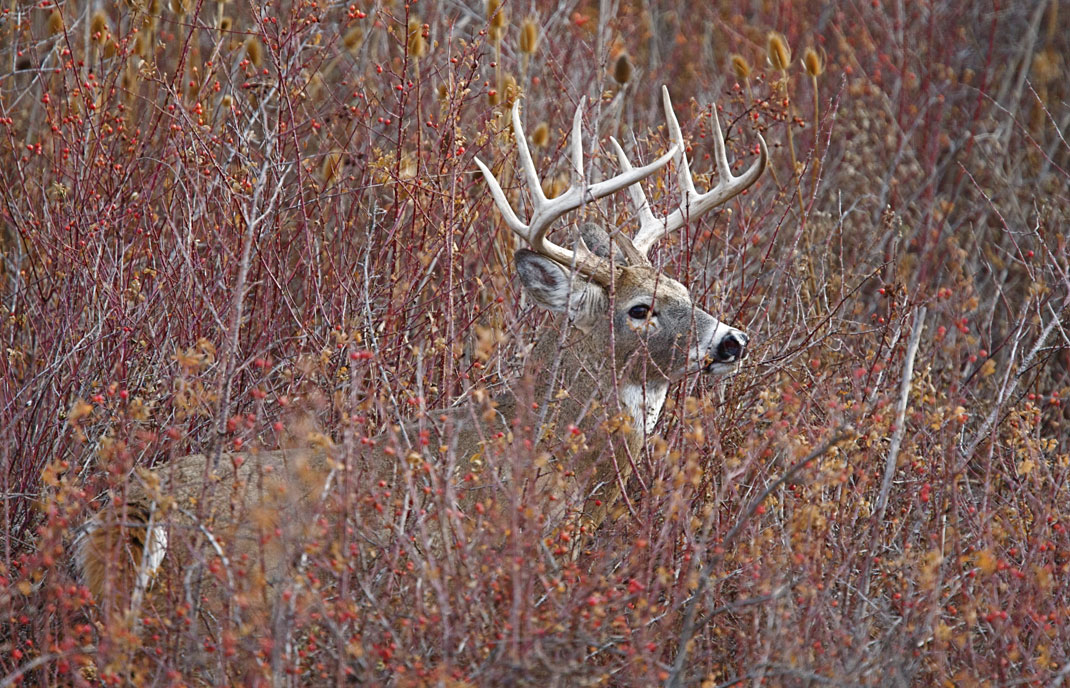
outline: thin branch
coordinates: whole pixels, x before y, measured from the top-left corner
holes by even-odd
[[[26,662],[10,673],[0,681],[0,688],[5,688],[20,683],[23,676],[37,668],[44,665],[75,653],[82,653],[86,654],[93,653],[96,649],[92,646],[82,646],[65,652],[57,653],[46,653]]]
[[[855,433],[851,426],[839,425],[825,442],[790,467],[778,478],[771,483],[749,503],[735,524],[724,537],[721,544],[721,552],[727,551],[736,538],[768,496],[813,461],[823,455],[843,439]],[[703,566],[700,571],[695,592],[686,604],[685,617],[678,644],[677,654],[673,664],[672,674],[666,684],[667,688],[679,688],[683,683],[684,666],[686,665],[690,642],[695,632],[698,602],[703,596],[714,566],[721,558],[721,554],[715,552]]]
[[[1059,312],[1049,322],[1032,348],[1019,365],[1009,387],[1005,392],[1001,391],[999,399],[971,440],[959,449],[964,464],[969,462],[978,446],[988,434],[994,425],[1002,406],[1002,402],[1013,395],[1022,376],[1032,365],[1034,359],[1044,347],[1049,337],[1056,327],[1061,325],[1060,314],[1070,306],[1070,296],[1068,296]]]
[[[912,333],[909,339],[902,373],[899,398],[896,410],[896,422],[886,459],[882,484],[876,506],[877,522],[883,521],[894,476],[898,456],[905,431],[905,416],[912,384],[913,369],[920,338],[924,329],[927,310],[923,305],[917,312]]]

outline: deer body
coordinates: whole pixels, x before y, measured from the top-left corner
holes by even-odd
[[[528,356],[525,381],[480,407],[473,404],[435,415],[407,434],[426,429],[430,447],[448,446],[451,465],[422,469],[424,458],[409,462],[410,450],[395,434],[380,438],[374,451],[348,451],[309,448],[222,455],[217,462],[205,454],[180,457],[132,482],[133,486],[87,524],[77,542],[77,569],[99,602],[117,594],[133,607],[140,605],[156,571],[169,562],[180,575],[193,563],[218,557],[224,565],[196,591],[215,615],[231,605],[248,610],[259,581],[276,591],[292,579],[325,513],[345,513],[347,521],[380,526],[361,529],[360,538],[369,555],[394,547],[427,547],[441,555],[492,482],[507,484],[519,479],[490,447],[513,436],[539,437],[581,435],[583,442],[572,462],[575,478],[566,481],[551,466],[539,470],[530,487],[539,503],[550,501],[548,527],[572,513],[597,527],[617,499],[647,434],[654,429],[672,382],[698,372],[718,374],[733,370],[745,354],[747,337],[695,306],[686,287],[653,267],[645,256],[655,241],[751,185],[765,168],[766,152],[739,178],[730,174],[718,124],[715,137],[720,183],[704,195],[695,191],[687,164],[682,136],[665,90],[665,110],[674,144],[670,151],[647,167],[633,169],[614,140],[623,174],[590,186],[583,181],[578,108],[573,131],[574,185],[555,200],[543,197],[515,107],[512,119],[534,209],[526,225],[515,215],[490,169],[477,160],[506,223],[532,247],[515,253],[516,271],[530,300],[567,321],[563,331],[546,328]],[[545,239],[550,225],[565,212],[624,188],[629,190],[642,226],[634,239],[590,225],[584,227],[573,251]],[[684,197],[679,208],[665,218],[655,219],[637,182],[675,159]],[[339,506],[330,487],[341,479],[386,487],[373,498]],[[422,508],[438,517],[415,528],[421,536],[400,544],[398,535],[412,530],[412,519]],[[444,489],[457,509],[433,509]],[[190,581],[171,580],[172,591]]]

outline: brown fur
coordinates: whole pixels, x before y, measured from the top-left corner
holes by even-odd
[[[569,278],[561,269],[527,255],[525,286],[536,302],[551,308],[571,303],[568,330],[545,329],[528,358],[526,376],[491,402],[485,398],[425,419],[420,427],[430,432],[428,447],[409,447],[400,436],[416,437],[417,426],[380,436],[373,446],[358,445],[345,452],[309,448],[222,455],[217,466],[208,455],[177,457],[155,470],[134,476],[125,496],[126,514],[117,501],[92,519],[81,555],[81,575],[97,599],[118,610],[134,607],[138,567],[147,548],[149,523],[167,532],[166,550],[144,604],[163,594],[188,604],[209,633],[267,628],[286,621],[285,592],[298,588],[304,555],[329,553],[342,520],[359,546],[359,560],[370,563],[386,550],[450,556],[451,546],[475,520],[476,504],[504,493],[487,487],[504,486],[523,494],[546,531],[579,523],[593,531],[616,507],[651,423],[656,420],[670,382],[704,367],[717,332],[729,329],[693,306],[685,287],[647,266],[624,266],[617,271],[613,300],[603,287]],[[448,511],[435,510],[443,480],[457,500]],[[510,443],[530,439],[535,447],[526,460]],[[639,302],[652,306],[649,320],[628,313]],[[334,499],[357,494],[358,502],[339,504]],[[360,489],[332,489],[339,479]],[[564,448],[560,456],[546,456],[547,448]],[[698,355],[695,341],[706,341]],[[420,512],[429,517],[414,525]]]
[[[131,590],[144,553],[147,535],[147,525],[150,514],[148,505],[137,501],[126,504],[124,508],[113,505],[97,516],[80,536],[77,544],[79,553],[79,566],[84,581],[98,601],[107,599],[114,590]]]
[[[192,455],[175,460],[147,475],[133,479],[125,504],[111,504],[92,519],[80,544],[80,564],[83,580],[98,601],[111,596],[117,590],[129,593],[145,550],[149,522],[167,532],[166,560],[182,559],[184,563],[208,564],[214,558],[226,559],[255,551],[259,560],[249,569],[255,579],[277,580],[289,555],[284,543],[297,540],[313,512],[316,493],[322,487],[328,472],[326,452],[305,450],[223,455],[214,472],[208,456]]]
[[[161,571],[155,573],[153,589],[180,584],[169,573],[186,571],[191,565],[208,566],[223,551],[227,556],[223,568],[243,574],[232,582],[221,572],[211,584],[237,588],[230,601],[240,606],[250,601],[243,597],[261,580],[273,589],[291,576],[305,544],[317,535],[309,531],[320,514],[337,511],[325,495],[324,484],[332,469],[343,467],[324,450],[305,449],[223,454],[216,470],[210,471],[211,458],[199,454],[177,458],[150,473],[132,478],[124,504],[113,502],[94,517],[86,529],[78,559],[82,578],[98,601],[113,600],[117,608],[128,603],[145,548],[149,521],[167,532],[166,553]],[[490,448],[496,435],[516,432],[536,437],[533,426],[541,420],[543,436],[567,437],[573,425],[580,427],[587,446],[568,464],[576,478],[564,481],[551,467],[541,472],[534,489],[548,509],[547,523],[560,523],[567,509],[587,509],[584,521],[598,523],[619,491],[615,464],[623,470],[620,480],[626,480],[634,454],[640,448],[641,436],[616,406],[607,402],[613,394],[576,370],[583,360],[591,359],[591,339],[577,331],[561,350],[560,369],[555,379],[542,367],[541,352],[532,366],[533,385],[521,397],[540,401],[567,389],[569,395],[552,401],[545,417],[533,410],[521,423],[506,423],[517,416],[514,393],[505,393],[493,409],[463,406],[443,414],[447,421],[433,423],[431,446],[455,443],[458,453],[454,479],[461,512],[471,513],[475,501],[488,497],[487,484],[512,482],[511,467]],[[385,481],[393,487],[406,466],[402,459],[410,450],[403,442],[381,438],[376,450],[352,457],[349,468],[362,486]],[[384,500],[382,513],[372,504],[358,504],[363,539],[372,551],[395,546],[390,513],[397,504]],[[615,417],[618,432],[609,437],[599,430]],[[473,471],[478,477],[471,485],[460,479]],[[605,461],[610,453],[618,453],[621,461]],[[449,535],[434,534],[436,544]],[[385,447],[397,447],[388,455]]]

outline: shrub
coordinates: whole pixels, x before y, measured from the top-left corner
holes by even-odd
[[[566,15],[546,3],[462,7],[451,3],[159,3],[113,4],[89,16],[79,3],[15,3],[1,11],[0,246],[0,443],[4,547],[0,555],[0,685],[181,685],[195,675],[190,646],[231,682],[270,676],[295,686],[357,681],[403,685],[604,684],[608,685],[859,684],[1048,684],[1070,672],[1068,370],[1068,171],[1065,14],[1054,3],[983,10],[949,2],[830,7],[815,2],[689,8],[625,3],[612,18],[587,1]],[[724,382],[694,378],[677,387],[612,520],[593,533],[574,523],[544,532],[547,505],[530,502],[519,487],[502,488],[451,556],[436,561],[396,542],[371,561],[346,504],[387,504],[399,487],[345,480],[297,544],[307,548],[285,625],[195,624],[182,590],[159,590],[136,617],[109,616],[70,573],[73,530],[111,494],[118,505],[135,471],[193,452],[333,443],[351,460],[392,425],[420,420],[460,398],[483,400],[519,374],[533,330],[553,325],[523,305],[510,269],[513,246],[471,161],[478,154],[510,181],[515,155],[506,113],[518,97],[551,189],[566,172],[564,124],[585,95],[595,178],[615,168],[604,138],[613,133],[646,161],[666,148],[656,88],[669,84],[699,172],[710,171],[710,108],[717,107],[735,161],[747,163],[758,132],[771,144],[771,173],[725,208],[659,248],[658,257],[707,310],[749,332],[754,350],[740,374]],[[552,438],[531,449],[519,435],[500,456],[529,471],[546,451],[567,455],[572,438]],[[623,199],[586,209],[608,223],[630,219]],[[671,175],[646,186],[659,208],[677,197]],[[766,58],[772,35],[795,60],[773,67]]]

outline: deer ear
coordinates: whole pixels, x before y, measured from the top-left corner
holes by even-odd
[[[586,223],[581,226],[579,231],[581,239],[590,251],[601,258],[609,259],[611,248],[613,252],[613,262],[617,264],[625,264],[626,260],[624,255],[616,245],[611,243],[610,236],[603,227],[592,223]]]
[[[605,293],[602,288],[578,276],[574,279],[556,262],[542,255],[526,249],[518,249],[514,256],[517,272],[528,296],[539,306],[554,312],[568,312],[571,323],[584,330],[600,315],[604,314],[606,307]]]
[[[521,281],[528,295],[539,306],[555,312],[564,312],[568,306],[572,289],[568,276],[560,266],[552,260],[527,249],[518,249],[514,257],[516,268]]]

